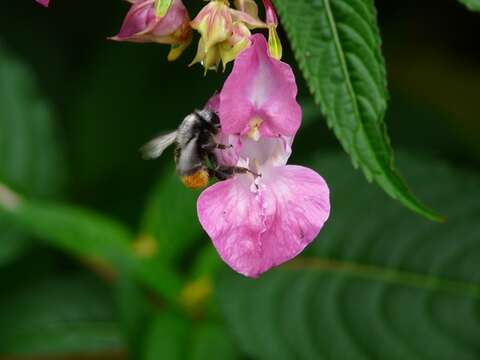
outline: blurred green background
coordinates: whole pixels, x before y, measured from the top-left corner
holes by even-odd
[[[367,359],[480,359],[480,41],[480,14],[470,12],[455,1],[377,1],[391,96],[386,120],[399,165],[417,195],[449,219],[446,224],[435,224],[416,216],[386,196],[354,170],[310,99],[299,70],[300,98],[305,111],[304,125],[297,137],[291,162],[311,166],[324,176],[332,189],[332,215],[323,232],[301,258],[256,280],[243,279],[221,263],[196,219],[195,200],[199,194],[183,188],[174,174],[171,151],[160,161],[142,161],[137,149],[157,133],[174,128],[186,114],[203,105],[224,80],[226,74],[210,72],[205,78],[201,66],[186,67],[196,51],[193,45],[176,63],[166,63],[167,47],[112,42],[105,39],[118,31],[129,4],[119,1],[93,2],[54,0],[48,11],[29,0],[11,1],[0,13],[0,182],[20,194],[24,202],[17,214],[0,211],[0,359]],[[191,10],[202,7],[201,1],[185,1]],[[286,48],[285,60],[294,65],[292,53]]]

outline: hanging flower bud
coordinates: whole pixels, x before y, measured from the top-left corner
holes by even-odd
[[[196,30],[201,34],[201,38],[199,42],[197,53],[191,64],[200,63],[204,66],[206,71],[209,69],[216,69],[221,60],[218,45],[229,38],[232,32],[233,22],[227,3],[220,1],[212,1],[203,8],[191,23],[191,27]]]
[[[276,29],[278,25],[278,19],[273,5],[270,0],[263,0],[265,8],[266,16],[266,21],[269,31],[268,43],[271,56],[279,60],[280,60],[282,56],[282,46]]]
[[[36,2],[46,7],[50,6],[49,5],[49,0],[36,0]]]
[[[199,13],[191,23],[192,28],[198,31],[201,35],[206,52],[212,47],[228,39],[232,31],[233,20],[229,11],[229,6],[224,1],[216,0],[208,3]]]
[[[181,0],[136,0],[130,9],[123,23],[119,33],[110,39],[118,41],[140,42],[138,43],[153,42],[171,45],[171,50],[168,56],[168,60],[172,61],[178,58],[189,44],[191,40],[191,29],[189,23],[190,20],[188,12]]]
[[[228,1],[220,0],[212,0],[204,7],[191,23],[192,28],[198,31],[201,35],[196,56],[191,64],[200,63],[205,67],[205,71],[212,69],[216,70],[221,61],[225,67],[227,63],[235,59],[238,54],[250,45],[249,37],[251,36],[250,29],[259,28],[265,28],[268,26],[257,17],[258,11],[252,5],[252,0],[247,3],[245,0],[238,4],[238,10],[230,8]]]

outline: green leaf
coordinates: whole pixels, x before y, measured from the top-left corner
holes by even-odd
[[[221,325],[213,323],[199,323],[195,325],[192,321],[173,312],[166,312],[156,316],[150,327],[149,332],[145,339],[143,360],[171,359],[212,360],[231,360],[239,358],[238,351],[233,343],[231,335]]]
[[[132,234],[122,225],[111,219],[83,209],[61,204],[32,201],[18,196],[0,184],[0,214],[24,231],[39,238],[49,244],[69,253],[80,257],[100,273],[106,272],[108,276],[111,271],[110,265],[131,272],[138,279],[171,302],[175,302],[182,286],[181,282],[173,272],[160,264],[153,263],[147,260],[143,260],[135,255],[131,247]]]
[[[23,254],[30,244],[30,240],[16,227],[9,224],[0,214],[0,267],[10,263],[19,257]]]
[[[199,193],[185,187],[173,170],[167,175],[163,176],[159,181],[150,197],[142,222],[142,228],[141,233],[156,240],[158,247],[156,256],[162,263],[173,264],[179,260],[183,254],[194,244],[195,240],[200,239],[202,232],[196,214],[196,200]]]
[[[143,360],[174,359],[185,359],[188,351],[188,345],[192,324],[186,319],[174,313],[163,313],[155,318],[151,327],[149,335],[146,337],[145,352]]]
[[[380,48],[381,41],[377,25],[373,0],[304,0],[300,1],[274,0],[289,37],[297,59],[316,101],[321,107],[330,126],[346,151],[350,156],[355,167],[360,167],[369,181],[373,180],[378,184],[391,196],[412,210],[432,220],[441,220],[440,216],[417,200],[395,168],[393,160],[393,154],[383,121],[387,105],[386,75],[384,62]]]
[[[480,11],[480,1],[478,0],[458,0],[462,3],[469,9],[473,11]]]
[[[480,274],[477,267],[480,262],[480,201],[480,178],[453,170],[433,161],[420,160],[416,157],[402,157],[401,161],[408,177],[426,199],[443,208],[449,217],[448,224],[436,224],[417,217],[387,198],[378,189],[364,184],[341,157],[323,155],[322,165],[315,168],[326,178],[332,191],[332,216],[317,239],[300,258],[254,281],[229,272],[220,281],[218,292],[219,301],[228,323],[245,352],[257,359],[299,359],[360,360],[377,359],[402,360],[406,359],[471,360],[480,358]]]
[[[53,121],[51,112],[45,101],[39,95],[34,81],[35,77],[22,63],[10,56],[0,44],[0,181],[4,182],[17,191],[38,197],[49,197],[57,195],[62,186],[64,166],[61,156],[61,151]]]
[[[136,359],[140,358],[147,329],[146,324],[148,324],[154,311],[153,305],[145,294],[144,290],[128,272],[122,271],[119,275],[115,288],[115,295],[122,332],[128,341],[128,346],[129,358]]]
[[[40,197],[46,197],[57,195],[62,187],[64,166],[59,145],[52,121],[52,115],[47,105],[39,95],[34,82],[34,76],[25,66],[7,52],[0,43],[0,181],[8,184],[16,189],[33,196]],[[7,263],[19,256],[29,244],[29,239],[15,228],[7,224],[0,215],[0,265]]]
[[[50,278],[38,279],[34,282],[18,283],[0,295],[0,321],[2,325],[0,332],[0,355],[28,355],[65,354],[90,353],[123,350],[124,344],[112,311],[112,301],[106,288],[90,277],[84,276],[50,275]]]
[[[198,253],[196,257],[193,261],[192,269],[191,274],[193,278],[199,278],[203,276],[214,277],[222,267],[222,262],[220,257],[215,248],[209,243],[202,248]]]
[[[196,360],[231,360],[240,358],[237,350],[233,342],[229,333],[221,325],[213,324],[205,324],[196,329],[193,336],[193,342],[189,359]]]

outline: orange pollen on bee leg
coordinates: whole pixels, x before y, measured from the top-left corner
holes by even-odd
[[[208,173],[206,170],[202,169],[194,173],[194,174],[186,176],[182,176],[181,179],[184,185],[189,188],[194,189],[198,189],[203,188],[208,185],[209,177]]]

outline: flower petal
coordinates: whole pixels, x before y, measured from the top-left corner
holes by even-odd
[[[224,149],[216,149],[215,152],[216,157],[219,164],[225,166],[240,166],[243,164],[239,164],[240,156],[240,152],[242,148],[242,141],[240,137],[236,135],[227,135],[221,132],[216,136],[217,143],[224,145],[228,148]]]
[[[287,64],[272,58],[268,52],[267,42],[264,36],[260,34],[251,35],[252,45],[237,57],[232,72],[226,81],[220,95],[220,101],[219,114],[224,132],[230,134],[244,134],[248,132],[252,123],[261,119],[259,127],[260,135],[272,137],[280,135],[293,136],[299,128],[301,120],[301,109],[296,100],[297,88],[292,68]]]
[[[287,261],[298,255],[309,244],[316,238],[330,214],[330,208],[329,189],[324,179],[314,171],[305,167],[293,165],[288,165],[274,168],[265,181],[265,188],[263,195],[265,222],[268,229],[262,237],[264,253],[268,255],[268,262],[265,258],[263,271]]]
[[[37,2],[46,7],[50,6],[49,5],[49,0],[36,0]]]
[[[240,137],[236,135],[229,135],[224,133],[221,129],[216,138],[217,143],[228,147],[225,149],[219,149],[215,150],[215,154],[220,165],[229,166],[237,166],[240,156],[240,152],[242,148],[242,141]],[[208,101],[205,107],[213,111],[218,114],[220,98],[219,94],[215,93]]]
[[[220,43],[228,39],[232,30],[232,18],[229,7],[222,1],[212,1],[202,8],[202,9],[194,19],[190,23],[192,28],[200,32],[201,36],[204,41],[205,50],[209,51],[211,47]]]
[[[146,1],[138,1],[132,5],[126,16],[119,32],[116,36],[111,38],[117,40],[130,40],[136,35],[144,31],[147,27],[154,16],[154,0],[148,0]]]
[[[265,228],[264,227],[260,204],[256,195],[250,191],[248,184],[242,181],[243,175],[232,179],[219,182],[203,191],[198,200],[197,205],[198,216],[201,224],[212,240],[215,247],[224,261],[235,270],[248,276],[257,273],[254,269],[251,274],[250,269],[255,268],[257,259],[250,256],[261,252],[260,246],[261,242],[260,237]]]
[[[162,37],[172,35],[172,42],[176,42],[181,43],[187,41],[191,35],[191,31],[189,23],[190,18],[189,17],[188,11],[181,0],[173,0],[172,4],[165,15],[156,25],[152,30],[151,33],[154,37]]]
[[[239,175],[232,179],[215,184],[202,193],[197,204],[198,213],[201,224],[210,237],[223,260],[236,271],[246,276],[257,277],[262,273],[295,257],[316,237],[329,215],[330,209],[328,185],[315,171],[299,166],[282,166],[273,168],[268,179],[259,184],[259,191],[252,186],[251,176]]]

